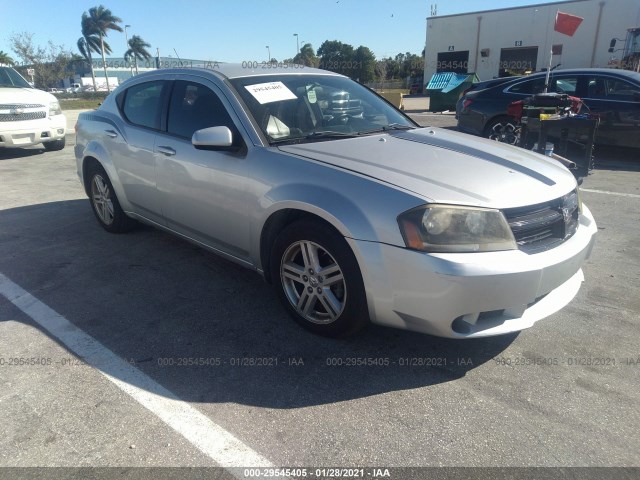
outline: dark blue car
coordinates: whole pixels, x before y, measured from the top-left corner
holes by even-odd
[[[600,122],[596,138],[596,144],[640,148],[640,73],[614,69],[594,69],[586,68],[552,71],[550,79],[549,92],[565,93],[582,99],[584,104],[583,110],[600,116]],[[538,93],[543,93],[546,73],[542,72],[524,77],[520,77],[483,89],[475,89],[464,94],[459,100],[456,107],[456,115],[459,130],[465,132],[515,144],[517,140],[517,125],[513,118],[507,115],[507,108],[511,102],[524,99]]]

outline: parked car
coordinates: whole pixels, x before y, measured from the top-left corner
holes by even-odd
[[[473,91],[482,90],[489,88],[511,81],[517,77],[502,77],[500,78],[496,78],[489,80],[472,83],[467,89],[462,92],[461,97]]]
[[[314,332],[335,337],[356,331],[369,322],[453,338],[489,336],[522,330],[564,307],[576,294],[584,277],[580,266],[590,255],[597,229],[590,211],[581,204],[575,177],[555,160],[518,148],[438,128],[422,128],[367,88],[339,74],[310,68],[255,70],[227,64],[215,69],[170,69],[140,74],[120,85],[97,110],[79,114],[75,149],[77,171],[98,222],[109,232],[127,232],[137,220],[178,235],[259,273],[274,286],[285,307],[297,322]],[[335,109],[341,99],[359,107]],[[116,244],[104,255],[118,255]]]
[[[62,113],[58,99],[50,93],[35,89],[13,68],[0,66],[0,147],[24,147],[42,143],[46,150],[61,150],[65,147],[66,118]]]
[[[640,128],[640,73],[613,69],[586,69],[553,70],[550,79],[549,92],[565,93],[583,99],[584,110],[600,116],[600,124],[597,131],[596,144],[640,148],[640,138],[637,134]],[[513,119],[507,115],[507,108],[510,103],[543,92],[546,73],[543,72],[524,77],[519,77],[504,83],[466,93],[459,100],[456,107],[456,115],[459,130],[465,132],[490,138],[507,140],[510,144],[518,141],[514,132],[517,126]]]
[[[66,93],[78,93],[82,91],[82,86],[78,83],[72,83],[69,88],[68,86],[65,90]]]

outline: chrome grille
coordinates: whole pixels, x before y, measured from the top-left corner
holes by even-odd
[[[513,233],[519,248],[528,253],[537,253],[554,247],[570,238],[576,231],[578,224],[579,209],[577,195],[577,190],[567,195],[549,202],[520,208],[506,209],[504,213]]]
[[[43,111],[39,111],[35,112],[31,112],[16,114],[0,114],[0,122],[6,122],[23,121],[39,119],[45,118],[47,116],[47,112]]]
[[[45,106],[46,105],[38,104],[0,104],[0,110],[26,109],[39,108],[44,108]]]

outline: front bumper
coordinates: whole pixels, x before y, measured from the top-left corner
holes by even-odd
[[[59,140],[65,137],[66,131],[66,118],[64,114],[60,114],[32,121],[7,122],[0,123],[0,147],[24,147],[46,142]]]
[[[519,251],[449,254],[427,254],[380,243],[349,240],[360,265],[365,285],[371,319],[375,323],[451,338],[466,338],[490,336],[519,331],[556,312],[568,304],[576,295],[584,278],[581,268],[584,261],[589,258],[595,241],[597,226],[588,208],[584,205],[578,230],[570,239],[553,249],[532,255]]]

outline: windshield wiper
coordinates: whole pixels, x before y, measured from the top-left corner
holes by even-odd
[[[364,135],[383,132],[402,130],[408,130],[417,128],[415,126],[397,123],[394,123],[378,128],[366,131],[359,132],[359,135]]]
[[[331,131],[314,131],[304,136],[296,137],[288,137],[276,139],[271,139],[269,143],[272,145],[281,144],[297,144],[312,140],[348,138],[353,138],[357,136],[357,133],[350,133]]]
[[[358,132],[343,132],[327,130],[328,131],[315,131],[301,137],[289,137],[271,140],[269,144],[301,143],[306,140],[325,139],[354,138],[364,135],[386,131],[415,129],[415,127],[409,125],[399,124],[391,124],[374,130]]]
[[[352,138],[358,135],[358,133],[351,133],[332,131],[314,131],[303,137],[307,139],[324,138]]]
[[[415,129],[416,127],[409,125],[397,123],[392,123],[390,124],[382,127],[383,132],[384,131],[399,130],[406,130]]]

